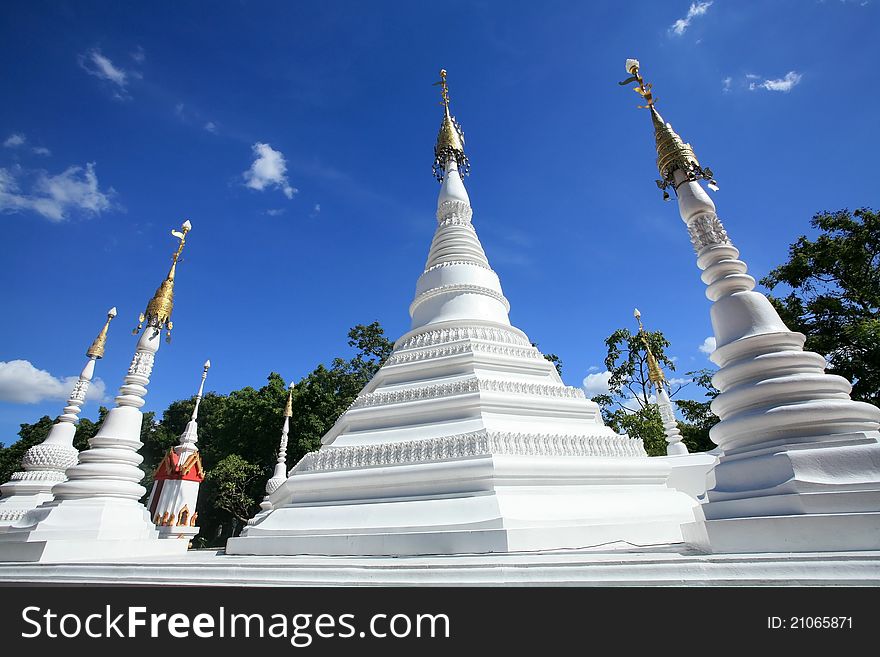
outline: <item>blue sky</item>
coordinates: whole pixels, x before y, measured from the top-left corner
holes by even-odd
[[[213,361],[207,388],[221,392],[262,383],[271,370],[296,380],[343,351],[348,327],[378,319],[394,339],[409,328],[407,309],[434,230],[437,184],[429,170],[441,114],[435,82],[440,67],[448,69],[453,112],[464,127],[473,170],[467,184],[475,211],[474,224],[512,305],[511,321],[564,361],[566,383],[579,386],[589,374],[602,376],[603,339],[640,309],[647,327],[665,331],[681,372],[711,364],[699,348],[711,331],[703,285],[676,205],[660,201],[650,121],[634,93],[618,86],[627,56],[639,58],[663,115],[717,174],[719,215],[757,278],[779,263],[815,211],[877,205],[878,91],[873,68],[880,60],[878,2],[783,0],[772,2],[332,2],[39,2],[6,1],[0,11],[0,213],[4,315],[0,338],[0,442],[13,441],[20,423],[60,413],[67,389],[110,305],[119,309],[97,376],[112,399],[133,353],[132,326],[164,275],[175,243],[168,232],[188,217],[193,224],[178,277],[172,345],[162,345],[144,410],[163,410],[170,401],[194,394],[204,359]],[[95,418],[98,401],[90,402],[83,414]]]

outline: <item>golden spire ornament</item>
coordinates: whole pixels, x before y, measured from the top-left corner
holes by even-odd
[[[291,383],[289,387],[289,391],[284,413],[284,417],[288,418],[292,417],[292,396],[295,385],[294,383]]]
[[[447,73],[445,69],[441,69],[440,73],[441,79],[432,86],[441,86],[441,104],[444,108],[444,114],[434,151],[435,155],[433,166],[433,173],[439,182],[443,181],[446,169],[446,163],[453,158],[456,162],[461,176],[469,175],[470,163],[464,152],[464,135],[460,125],[450,113],[449,106],[449,94],[446,79]]]
[[[649,379],[657,389],[665,384],[665,377],[652,351],[648,340],[648,336],[641,321],[641,314],[637,307],[634,311],[634,316],[637,320],[639,325],[639,335],[646,351]]]
[[[640,94],[645,101],[645,105],[639,105],[639,109],[646,109],[650,111],[655,133],[658,172],[662,178],[655,182],[663,192],[663,200],[671,199],[666,189],[671,186],[675,191],[680,183],[676,184],[674,174],[677,169],[686,175],[686,181],[695,181],[703,178],[709,182],[708,187],[714,191],[719,190],[710,168],[701,166],[690,144],[684,142],[672,128],[670,124],[665,122],[655,107],[656,100],[653,96],[651,83],[646,83],[639,71],[639,61],[635,59],[626,59],[626,70],[632,76],[619,83],[622,86],[635,82],[634,91]]]
[[[112,320],[117,314],[117,309],[114,307],[108,311],[106,321],[103,327],[89,348],[86,353],[87,357],[98,360],[103,357],[105,348],[109,325]]]
[[[172,230],[171,234],[179,240],[178,248],[172,257],[172,263],[167,277],[161,284],[147,306],[145,312],[140,315],[138,324],[132,333],[137,334],[146,322],[147,326],[156,328],[160,332],[163,328],[167,329],[166,341],[170,343],[173,325],[171,319],[173,308],[174,280],[177,265],[186,240],[186,235],[192,228],[190,221],[186,220],[182,225],[180,230]]]

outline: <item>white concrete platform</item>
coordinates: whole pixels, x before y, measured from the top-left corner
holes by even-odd
[[[259,586],[836,586],[880,586],[880,551],[719,555],[694,552],[681,544],[650,548],[637,548],[616,544],[593,550],[564,550],[534,553],[393,557],[309,556],[235,556],[204,549],[173,557],[66,563],[0,563],[0,585]]]

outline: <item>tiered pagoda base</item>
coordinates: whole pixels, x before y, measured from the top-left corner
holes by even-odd
[[[292,501],[256,518],[242,537],[228,540],[228,554],[285,555],[396,555],[497,553],[592,547],[617,542],[643,546],[681,542],[680,524],[692,521],[696,500],[665,485],[671,466],[658,460],[639,456],[539,455],[540,443],[525,436],[503,436],[479,431],[448,442],[448,460],[330,471],[311,470],[321,451],[301,463],[276,495]],[[569,448],[587,451],[590,440],[570,440]],[[618,438],[593,439],[593,449],[599,451]],[[473,454],[453,458],[455,449]],[[429,451],[442,441],[427,441]],[[502,453],[533,451],[533,455]]]

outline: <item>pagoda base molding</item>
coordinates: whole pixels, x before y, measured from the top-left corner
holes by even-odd
[[[25,494],[21,493],[0,499],[0,528],[12,525],[19,520],[30,511],[36,508],[42,504],[54,500],[53,495],[48,492],[38,492],[31,494]]]
[[[880,447],[875,432],[858,432],[826,437],[808,437],[797,443],[788,442],[759,449],[745,449],[724,454],[714,471],[715,485],[707,493],[707,502],[696,511],[696,521],[682,528],[685,540],[697,548],[716,553],[870,550],[880,549]]]
[[[686,543],[695,548],[709,553],[726,554],[759,553],[784,553],[876,551],[880,548],[880,513],[808,514],[793,516],[761,516],[697,521],[682,526],[682,532]]]
[[[226,554],[253,555],[410,555],[526,552],[607,545],[642,546],[681,543],[681,524],[693,521],[696,499],[665,485],[670,473],[670,464],[645,457],[586,457],[490,455],[439,462],[370,467],[349,470],[296,472],[268,498],[274,508],[257,516],[238,537],[228,540]]]
[[[181,554],[186,551],[188,541],[170,541],[157,539],[159,532],[150,520],[147,509],[137,501],[110,497],[96,497],[49,502],[29,512],[12,525],[0,528],[0,561],[54,562],[122,558],[135,558]]]

